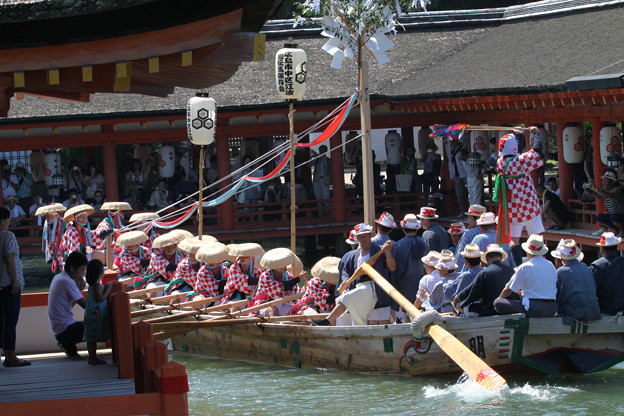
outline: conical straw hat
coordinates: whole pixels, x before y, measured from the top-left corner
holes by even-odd
[[[74,218],[75,214],[83,211],[87,211],[87,215],[90,215],[95,211],[93,207],[87,204],[82,204],[71,208],[66,211],[64,215],[64,219],[63,219],[65,222],[74,221],[75,217]]]
[[[130,204],[126,202],[104,202],[100,208],[101,211],[110,210],[116,211],[117,210],[127,210],[131,212],[132,208]]]
[[[199,249],[207,243],[202,242],[202,241],[191,238],[187,238],[180,242],[178,246],[179,249],[184,251],[188,253],[196,254]]]
[[[200,261],[204,263],[219,263],[229,259],[228,252],[228,248],[224,244],[217,242],[204,244],[196,253],[196,258]]]
[[[244,257],[251,256],[251,257],[264,254],[264,250],[259,244],[255,243],[244,243],[240,244],[237,244],[230,248],[229,255],[233,257]]]
[[[268,269],[277,269],[288,266],[295,262],[296,256],[290,249],[284,248],[276,248],[268,251],[263,255],[261,261],[260,259],[260,264],[264,267]]]
[[[142,221],[149,221],[156,220],[160,218],[158,214],[157,213],[149,212],[145,212],[141,213],[137,213],[133,214],[130,218],[130,223]]]
[[[202,237],[201,241],[204,243],[209,243],[218,242],[217,238],[214,237],[210,235],[202,235]],[[199,236],[194,236],[193,239],[199,240]]]
[[[314,277],[318,277],[324,281],[331,284],[337,284],[339,277],[338,265],[340,261],[340,258],[329,256],[323,258],[316,263],[312,268],[311,272]]]
[[[181,233],[175,233],[174,231],[161,235],[155,238],[152,243],[152,247],[156,248],[160,248],[168,246],[173,244],[177,244],[185,239]]]
[[[122,234],[117,238],[116,243],[119,246],[126,247],[135,245],[140,244],[146,241],[148,237],[144,232],[136,230],[138,231],[132,231],[126,232]]]
[[[179,241],[181,241],[187,238],[191,238],[195,236],[190,232],[182,229],[176,229],[171,231],[172,233],[176,233],[181,235],[182,236],[183,236],[182,240]]]
[[[66,209],[62,204],[58,203],[54,203],[52,204],[47,205],[39,207],[38,207],[35,213],[35,216],[39,216],[44,215],[48,213],[55,212],[64,212],[67,210]]]
[[[299,257],[295,254],[295,260],[292,264],[287,267],[287,271],[291,273],[292,275],[296,277],[297,276],[303,271],[304,267],[303,263],[302,262]]]

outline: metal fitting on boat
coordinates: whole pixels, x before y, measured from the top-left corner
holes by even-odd
[[[428,332],[427,327],[434,323],[439,323],[444,321],[442,317],[437,311],[434,310],[425,312],[413,317],[411,324],[411,333],[415,339],[421,339],[425,337]]]

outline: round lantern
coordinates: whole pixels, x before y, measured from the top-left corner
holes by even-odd
[[[387,164],[397,165],[401,163],[402,153],[401,155],[402,143],[401,137],[396,130],[390,130],[385,136],[385,145],[387,160]]]
[[[33,151],[29,156],[29,162],[31,174],[34,182],[40,182],[45,180],[44,164],[45,162],[45,154],[41,151]]]
[[[173,146],[160,146],[158,154],[158,161],[159,173],[162,178],[168,178],[173,177],[175,169],[175,151]]]
[[[305,92],[307,84],[307,57],[305,51],[297,48],[297,44],[285,44],[284,47],[277,52],[275,58],[275,67],[276,85],[279,95],[286,100],[297,100],[302,98]]]
[[[58,153],[54,152],[53,153],[49,153],[44,156],[43,170],[45,177],[45,181],[48,186],[52,186],[56,184],[53,183],[53,175],[57,174],[61,175],[61,157]]]
[[[147,174],[151,171],[152,155],[152,150],[150,146],[146,145],[137,145],[134,150],[134,159],[140,160],[141,164],[143,173]]]
[[[466,160],[469,166],[479,166],[481,165],[482,157],[481,153],[475,151],[471,153],[467,156]]]
[[[472,153],[478,153],[480,156],[480,160],[486,160],[489,156],[488,151],[490,134],[486,131],[474,130],[470,132],[470,147],[469,151]]]
[[[563,149],[564,161],[567,163],[579,163],[583,161],[584,157],[584,137],[582,128],[577,126],[569,126],[564,128],[563,133]]]
[[[539,127],[538,131],[541,137],[543,150],[544,153],[547,153],[547,150],[549,135],[548,131],[546,129]],[[529,138],[529,142],[527,148],[527,150],[533,148],[535,144],[535,139],[534,141],[535,133],[530,133]]]
[[[189,140],[195,145],[208,145],[214,142],[216,126],[216,103],[214,99],[209,97],[207,93],[200,92],[189,100],[187,106],[187,129]]]
[[[622,145],[621,133],[620,129],[614,126],[604,126],[600,131],[600,152],[601,160],[603,164],[608,165],[608,159],[609,155],[616,153],[618,154],[621,153]]]

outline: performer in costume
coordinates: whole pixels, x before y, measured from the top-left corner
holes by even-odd
[[[61,214],[67,210],[61,203],[54,203],[48,205],[42,206],[36,209],[35,216],[45,216],[45,220],[43,225],[42,240],[42,250],[45,255],[46,262],[51,264],[51,272],[61,271],[60,265],[63,263],[63,254],[60,248],[60,242],[65,230],[65,226]]]
[[[150,262],[149,256],[145,253],[141,244],[145,242],[148,238],[146,234],[141,231],[129,231],[120,235],[117,239],[116,245],[123,248],[120,254],[115,261],[120,273],[132,275],[136,275],[135,281],[141,281],[145,272]]]
[[[513,133],[503,136],[499,141],[499,155],[496,167],[498,174],[496,180],[493,201],[499,202],[498,221],[497,231],[499,244],[511,242],[511,248],[516,264],[521,264],[522,250],[519,244],[519,239],[524,226],[527,230],[528,235],[543,233],[544,229],[541,218],[541,209],[535,188],[529,173],[545,164],[535,147],[521,154],[518,153],[518,139],[525,140],[522,130],[515,129]],[[534,142],[537,146],[541,146],[541,139],[537,127],[533,126],[528,130],[536,135]]]
[[[142,231],[148,236],[148,240],[145,241],[142,246],[146,254],[151,255],[151,251],[153,246],[153,241],[161,235],[157,232],[154,226],[153,221],[160,219],[159,214],[150,212],[146,212],[144,213],[136,213],[132,215],[129,221],[128,227],[130,227],[133,229],[137,229]]]
[[[200,240],[192,238],[187,238],[180,242],[178,246],[179,249],[187,253],[188,255],[178,263],[173,279],[164,290],[172,294],[193,291],[197,278],[197,273],[201,266],[195,255],[197,251],[205,244]]]
[[[227,246],[219,242],[207,243],[197,251],[196,258],[203,263],[197,274],[197,278],[194,290],[195,295],[194,299],[208,298],[223,294],[229,271],[229,258]]]
[[[95,230],[94,243],[97,248],[102,248],[103,250],[104,238],[99,237],[100,232],[111,229],[116,230],[120,230],[124,228],[123,221],[123,211],[126,210],[130,211],[133,208],[126,202],[105,202],[100,209],[102,211],[107,211],[107,215],[98,225]]]
[[[338,268],[341,258],[328,256],[320,260],[312,267],[311,271],[313,278],[308,281],[305,287],[305,293],[291,309],[290,314],[307,315],[314,315],[331,311],[335,305],[335,287],[338,282],[339,272]]]
[[[228,278],[224,290],[224,295],[221,302],[224,303],[231,300],[240,300],[254,295],[256,286],[258,282],[261,272],[254,264],[255,260],[253,257],[264,254],[264,250],[259,244],[253,243],[244,243],[230,246],[229,251],[229,256],[236,259],[234,263],[230,266]]]
[[[150,256],[150,261],[147,273],[140,281],[135,281],[134,289],[151,288],[165,284],[173,280],[178,263],[186,256],[178,250],[178,243],[184,239],[184,236],[174,230],[158,237],[153,241]],[[161,296],[163,291],[151,292],[150,296]]]
[[[104,253],[96,249],[94,241],[97,232],[91,230],[87,217],[95,211],[89,204],[81,204],[67,210],[64,215],[63,221],[68,224],[61,240],[61,248],[65,257],[75,250],[87,256],[88,259],[97,259],[104,262]],[[113,232],[113,229],[101,230],[97,235],[101,240]]]

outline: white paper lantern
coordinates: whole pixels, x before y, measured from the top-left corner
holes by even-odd
[[[402,153],[401,155],[402,143],[401,137],[396,130],[390,130],[385,136],[385,145],[387,161],[388,164],[397,165],[401,163]]]
[[[45,177],[45,181],[48,186],[54,186],[53,177],[55,174],[61,175],[61,157],[58,153],[54,152],[45,155],[44,160],[43,169]]]
[[[584,143],[583,130],[577,126],[569,126],[564,128],[563,133],[563,149],[564,161],[567,163],[579,163],[583,161],[584,157]]]
[[[543,128],[539,127],[538,131],[541,137],[543,150],[544,153],[547,153],[547,147],[549,138],[549,134],[547,130]],[[535,133],[530,133],[529,136],[529,141],[527,145],[526,150],[532,149],[534,147],[535,143]]]
[[[608,159],[607,159],[610,154],[617,153],[617,154],[621,153],[622,146],[621,131],[617,127],[611,126],[604,126],[600,131],[600,150],[601,160],[603,164],[608,165]]]
[[[168,178],[173,177],[175,170],[175,150],[173,146],[163,146],[159,148],[158,159],[159,173],[162,178]]]
[[[296,48],[297,44],[285,44],[285,47],[281,49],[276,53],[275,60],[275,69],[276,85],[279,95],[286,100],[297,100],[302,98],[305,92],[307,84],[307,57],[304,50]]]
[[[480,154],[480,160],[483,161],[487,160],[489,156],[488,152],[489,146],[489,142],[490,136],[488,132],[484,131],[474,130],[470,132],[470,146],[469,153],[476,152]]]
[[[208,145],[214,142],[216,126],[216,103],[214,99],[209,97],[207,93],[198,93],[188,101],[187,110],[187,128],[189,140],[195,145]]]

